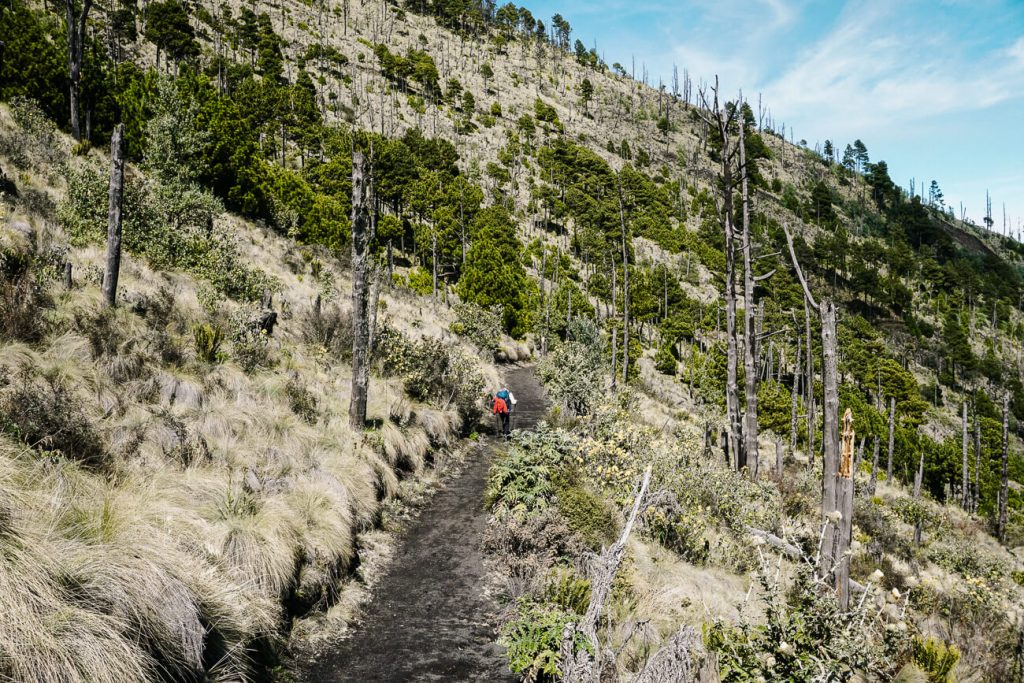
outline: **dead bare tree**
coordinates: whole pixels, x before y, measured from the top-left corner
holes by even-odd
[[[815,424],[816,412],[814,386],[815,365],[813,351],[810,310],[806,297],[804,302],[805,322],[805,329],[807,356],[807,374],[805,384],[805,407],[808,444],[808,466],[813,468],[815,460]]]
[[[795,455],[797,445],[798,429],[798,405],[799,401],[798,392],[798,388],[801,372],[801,339],[798,331],[796,335],[797,345],[794,374],[793,384],[791,396],[791,415],[790,438],[790,449],[791,455]]]
[[[709,105],[703,92],[700,96],[703,108],[714,112],[714,122],[701,115],[707,126],[716,128],[721,145],[722,200],[720,209],[725,239],[725,281],[727,352],[726,402],[728,429],[728,449],[736,469],[740,470],[746,466],[745,452],[742,443],[742,432],[739,412],[738,363],[736,321],[735,270],[735,241],[736,231],[733,221],[733,201],[734,183],[732,165],[732,156],[735,152],[732,137],[733,118],[738,110],[720,106],[718,80],[716,76],[713,92],[713,102]]]
[[[1009,392],[1003,394],[1002,429],[1002,460],[1001,481],[998,505],[997,536],[1001,543],[1006,541],[1008,490],[1009,434]]]
[[[849,609],[850,587],[850,548],[852,540],[853,501],[854,497],[853,456],[854,431],[852,411],[847,407],[843,418],[842,451],[836,478],[836,486],[837,508],[840,515],[838,522],[838,532],[834,538],[835,547],[831,554],[834,562],[839,563],[835,569],[835,586],[837,590],[840,608],[845,611]]]
[[[969,467],[968,445],[969,441],[968,428],[968,406],[965,399],[962,406],[962,470],[961,493],[961,505],[964,510],[969,510],[970,502]]]
[[[637,486],[632,509],[618,540],[609,548],[592,560],[590,572],[591,578],[591,596],[587,611],[580,621],[567,624],[563,632],[559,656],[564,683],[599,683],[615,672],[615,653],[611,648],[602,645],[597,632],[599,622],[614,581],[625,554],[625,546],[647,493],[652,470],[649,464]],[[592,647],[592,655],[585,650],[577,652],[576,645],[579,636],[583,636]]]
[[[880,446],[880,442],[878,436],[874,436],[872,469],[871,476],[868,487],[868,495],[874,495],[876,491],[877,481],[877,475]]]
[[[353,151],[352,187],[352,302],[353,338],[352,382],[349,421],[354,428],[360,430],[365,428],[369,379],[369,362],[371,338],[371,304],[369,248],[375,234],[375,226],[372,166],[361,151]]]
[[[783,225],[791,259],[802,288],[807,306],[819,313],[821,324],[823,397],[823,476],[822,515],[825,521],[822,537],[822,552],[819,558],[819,570],[831,575],[840,565],[843,555],[840,551],[843,538],[842,526],[844,514],[840,506],[843,501],[839,493],[842,488],[840,484],[838,397],[837,341],[836,334],[836,308],[831,298],[823,298],[820,304],[814,299],[795,253],[792,237],[787,227]],[[852,427],[851,425],[850,457],[852,462]],[[843,600],[844,586],[840,586],[840,599]],[[845,589],[848,603],[848,574]],[[846,516],[848,522],[852,523],[851,514]]]
[[[762,309],[755,303],[755,283],[771,276],[773,271],[759,277],[753,274],[752,235],[750,220],[748,177],[743,116],[739,114],[737,118],[739,129],[738,139],[741,181],[742,223],[742,249],[744,268],[743,288],[744,310],[744,336],[745,406],[743,429],[743,445],[739,455],[740,467],[747,466],[752,477],[756,479],[758,467],[758,430],[757,397],[759,378],[756,366],[759,355],[759,344],[760,326],[755,318]],[[742,108],[742,100],[736,107]]]
[[[895,397],[890,397],[890,403],[888,425],[888,455],[886,473],[886,480],[891,486],[893,470],[893,463],[895,427]]]
[[[125,161],[124,156],[123,123],[115,125],[111,143],[111,167],[108,208],[108,228],[106,261],[102,289],[103,299],[109,307],[115,307],[121,256],[124,175]]]
[[[68,46],[69,94],[71,133],[77,142],[82,140],[80,108],[81,108],[81,82],[86,24],[93,0],[81,0],[81,4],[76,0],[64,0]]]
[[[629,359],[629,315],[630,311],[629,268],[627,230],[622,192],[621,179],[621,174],[617,179],[618,200],[621,226],[623,267],[623,349],[622,380],[624,385],[628,383]]]

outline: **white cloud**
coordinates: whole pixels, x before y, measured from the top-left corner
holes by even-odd
[[[919,26],[893,11],[887,3],[849,3],[832,31],[800,55],[794,64],[762,87],[770,105],[784,119],[796,118],[810,136],[824,129],[848,135],[866,135],[898,126],[904,128],[946,113],[983,109],[1018,96],[1024,81],[1024,39],[1019,40],[1010,51],[1018,60],[1009,62],[995,51],[970,60],[944,47],[943,38],[931,25]]]
[[[1024,66],[1024,37],[1021,37],[1009,48],[1007,52],[1010,58],[1016,61],[1019,66]]]

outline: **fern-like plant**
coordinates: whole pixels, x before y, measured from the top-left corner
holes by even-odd
[[[222,354],[220,350],[224,335],[222,330],[219,326],[206,324],[200,324],[193,327],[193,334],[196,351],[199,358],[208,363],[214,363],[219,362],[222,358]]]
[[[925,672],[930,683],[950,683],[953,679],[952,673],[960,657],[960,650],[953,644],[948,644],[931,637],[924,639],[915,636],[913,643],[913,659],[916,665]]]

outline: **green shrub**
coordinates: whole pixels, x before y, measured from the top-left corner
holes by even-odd
[[[52,305],[52,301],[45,290],[34,254],[16,249],[0,249],[0,338],[34,342],[42,338],[46,330],[45,319],[41,312]]]
[[[476,360],[457,347],[452,347],[442,340],[432,337],[411,341],[387,323],[380,326],[375,345],[374,354],[383,375],[403,377],[406,392],[413,398],[420,401],[428,401],[441,407],[455,406],[463,421],[463,427],[468,430],[475,426],[483,414],[482,397],[485,381]]]
[[[663,374],[674,376],[677,372],[678,363],[672,351],[671,347],[667,345],[663,345],[656,354],[654,360],[656,369]]]
[[[500,516],[508,513],[529,515],[546,509],[552,501],[555,491],[551,476],[564,462],[573,448],[572,440],[563,432],[542,426],[533,432],[516,432],[509,449],[495,460],[491,467],[485,496],[488,506]]]
[[[913,657],[914,663],[926,673],[929,683],[947,683],[953,679],[953,671],[960,658],[960,650],[954,645],[941,642],[931,637],[924,639],[915,636],[912,646]]]
[[[315,395],[306,388],[301,382],[294,378],[290,378],[285,385],[285,392],[291,411],[309,424],[315,424],[318,418],[318,403]]]
[[[63,456],[93,467],[99,466],[106,460],[103,444],[82,404],[59,375],[45,376],[25,365],[15,379],[3,375],[0,380],[0,430],[8,433],[38,451],[57,457]]]
[[[450,328],[452,332],[467,339],[480,349],[493,355],[499,349],[499,342],[503,334],[502,325],[502,308],[498,306],[490,308],[485,308],[474,303],[458,303],[453,308],[455,319]]]
[[[705,534],[708,528],[707,520],[702,514],[684,510],[676,511],[658,506],[649,508],[645,511],[643,519],[646,532],[666,548],[675,552],[693,564],[701,564],[708,560],[710,548]]]
[[[572,482],[558,481],[555,490],[558,508],[569,525],[591,549],[597,550],[614,542],[618,534],[618,526],[614,508],[598,495],[588,489],[578,481]]]
[[[601,396],[601,363],[599,333],[594,323],[584,319],[577,319],[572,322],[568,341],[558,344],[538,366],[537,372],[551,399],[576,415],[588,415]]]
[[[721,682],[726,683],[757,680],[810,682],[822,680],[823,671],[827,680],[889,680],[900,669],[908,654],[909,643],[902,631],[889,627],[876,609],[853,602],[849,611],[840,610],[833,593],[819,591],[809,568],[801,567],[791,587],[784,592],[770,563],[764,560],[757,577],[764,606],[765,623],[754,623],[744,620],[737,624],[719,619],[705,627],[705,646],[718,656]]]
[[[589,606],[591,597],[591,581],[580,577],[573,571],[569,569],[556,569],[549,580],[545,593],[546,600],[558,606],[567,612],[578,615],[584,615]]]
[[[501,643],[505,648],[509,666],[512,671],[523,676],[523,680],[539,682],[556,681],[562,672],[558,668],[560,648],[563,630],[567,624],[577,619],[576,615],[552,605],[542,605],[520,599],[516,616],[501,628]],[[591,649],[582,635],[578,635],[577,649]]]
[[[433,283],[432,274],[422,267],[416,267],[409,270],[408,283],[409,288],[421,296],[429,295],[433,293]]]
[[[220,349],[224,337],[222,329],[218,326],[206,324],[198,324],[193,329],[193,337],[196,351],[199,358],[203,361],[209,363],[218,363],[223,359],[223,355]]]

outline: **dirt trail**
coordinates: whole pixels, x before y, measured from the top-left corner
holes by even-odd
[[[494,644],[493,616],[497,608],[484,592],[486,572],[481,544],[488,518],[482,500],[488,471],[496,447],[501,443],[489,435],[475,458],[429,502],[401,542],[392,565],[366,607],[362,621],[353,635],[303,669],[301,679],[309,682],[358,681],[515,681],[519,679],[507,670],[501,648]],[[529,367],[515,367],[504,373],[518,403],[513,429],[530,428],[544,415],[545,406],[541,387]]]

